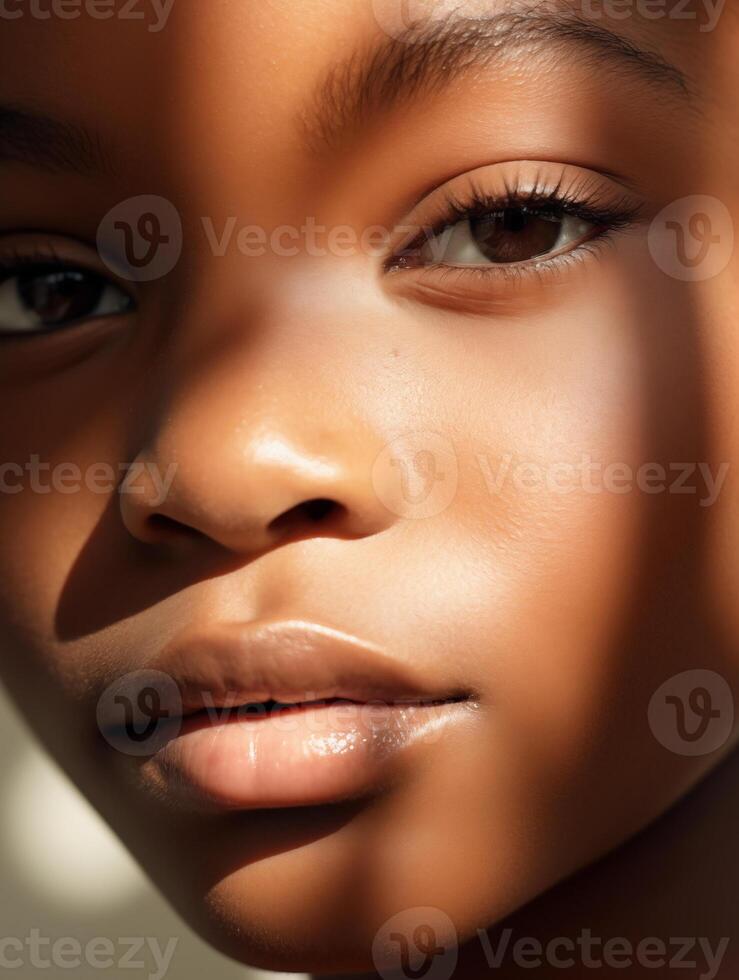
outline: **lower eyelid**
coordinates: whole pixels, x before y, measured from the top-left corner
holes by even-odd
[[[448,308],[452,311],[485,316],[495,312],[514,312],[515,308],[508,305],[526,297],[533,299],[538,293],[539,287],[562,285],[568,273],[586,269],[589,262],[601,260],[615,243],[613,235],[604,234],[551,258],[523,263],[465,267],[449,265],[426,266],[394,274],[393,278],[397,277],[397,291],[408,298]]]

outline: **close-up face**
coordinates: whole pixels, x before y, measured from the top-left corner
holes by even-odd
[[[299,0],[139,3],[134,17],[93,4],[4,3],[0,29],[0,597],[0,677],[32,728],[194,930],[235,959],[269,969],[368,971],[376,933],[391,916],[419,906],[443,910],[462,942],[619,846],[670,808],[736,746],[733,721],[697,745],[701,705],[728,699],[739,680],[736,478],[739,272],[731,216],[739,212],[738,13],[726,3],[652,4]],[[674,708],[692,678],[689,719],[672,731]]]

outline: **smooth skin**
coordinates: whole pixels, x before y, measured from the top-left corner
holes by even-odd
[[[265,2],[178,0],[164,29],[151,33],[145,21],[22,18],[0,23],[0,101],[90,130],[109,164],[106,173],[8,160],[1,165],[0,258],[46,246],[109,277],[132,300],[129,309],[37,336],[0,337],[0,460],[77,464],[140,462],[177,470],[169,495],[30,491],[0,494],[0,624],[2,678],[30,724],[184,917],[214,946],[256,967],[325,973],[370,971],[376,931],[397,911],[433,905],[449,916],[463,945],[457,977],[484,973],[475,931],[508,921],[520,936],[576,936],[584,926],[603,936],[732,936],[736,898],[732,877],[737,858],[736,728],[709,753],[691,757],[665,747],[650,728],[647,707],[660,684],[687,669],[715,670],[735,693],[739,680],[736,476],[733,467],[710,507],[700,480],[694,493],[558,491],[506,479],[498,491],[484,479],[505,457],[534,464],[543,472],[586,455],[605,464],[702,463],[714,473],[736,460],[739,378],[736,257],[704,282],[668,274],[651,259],[649,224],[664,207],[691,194],[709,195],[739,215],[738,17],[728,5],[713,30],[700,31],[703,4],[690,7],[699,19],[601,18],[596,24],[668,61],[686,76],[690,94],[571,35],[514,45],[424,91],[402,84],[382,107],[318,124],[316,96],[344,91],[361,52],[387,41],[386,7],[363,0],[272,0]],[[162,798],[133,759],[113,751],[96,728],[96,702],[115,677],[145,667],[184,625],[260,619],[306,619],[360,636],[417,670],[474,692],[477,709],[439,738],[413,747],[371,796],[322,807],[207,812]],[[309,216],[328,228],[424,224],[449,194],[465,195],[473,184],[493,198],[512,185],[564,187],[628,214],[606,235],[575,246],[566,260],[521,264],[514,274],[392,264],[390,253],[215,255],[202,223],[301,227]],[[183,219],[183,255],[171,273],[147,283],[116,281],[94,252],[98,226],[117,203],[144,193],[165,197]],[[418,517],[389,504],[377,481],[377,458],[408,433],[416,450],[438,437],[454,450],[457,490],[438,513]],[[300,505],[317,498],[337,505],[319,518]],[[513,13],[513,4],[490,2],[486,14]],[[730,947],[722,967],[729,976],[739,957]],[[560,18],[583,7],[558,3]]]

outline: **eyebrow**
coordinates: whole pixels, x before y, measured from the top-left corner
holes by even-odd
[[[578,15],[563,0],[550,0],[527,10],[477,17],[464,17],[454,11],[423,26],[407,28],[402,34],[384,39],[379,46],[354,54],[331,69],[324,78],[300,121],[309,146],[336,146],[346,134],[354,134],[371,115],[392,110],[397,104],[425,95],[439,94],[461,75],[476,69],[486,69],[498,60],[515,53],[550,54],[575,46],[594,69],[631,75],[666,96],[689,100],[693,94],[685,74],[655,51],[640,46],[595,21]]]
[[[11,105],[0,105],[0,163],[16,162],[26,164],[55,174],[74,173],[84,176],[112,172],[113,168],[109,156],[97,134],[75,123],[50,117],[33,111]]]

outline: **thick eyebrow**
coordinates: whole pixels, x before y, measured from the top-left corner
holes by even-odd
[[[308,143],[313,149],[321,145],[336,146],[345,135],[356,132],[373,113],[388,111],[411,98],[440,93],[463,73],[490,67],[495,61],[515,54],[550,55],[576,47],[588,65],[614,79],[614,71],[634,76],[664,95],[689,100],[693,94],[685,74],[655,51],[643,48],[595,21],[578,15],[559,0],[526,10],[469,18],[454,11],[423,26],[408,28],[403,34],[383,39],[379,45],[362,52],[356,52],[332,68],[322,80],[301,122]]]
[[[74,173],[85,176],[112,171],[111,162],[98,136],[85,128],[72,122],[54,118],[23,108],[11,105],[0,105],[0,162],[18,162],[56,174],[65,173]]]

